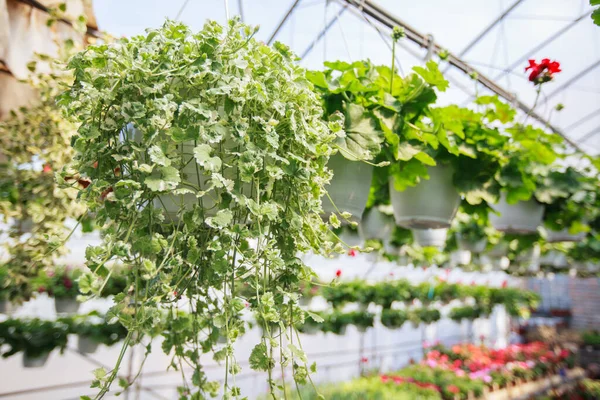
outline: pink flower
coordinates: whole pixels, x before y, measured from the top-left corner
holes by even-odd
[[[360,361],[362,362],[360,363],[366,364],[364,363],[368,363],[368,358],[366,357],[362,357]]]
[[[348,255],[352,257],[355,257],[357,255],[357,251],[355,249],[351,249],[348,251]]]
[[[340,277],[342,273],[341,269],[338,269],[335,274],[337,278],[338,276],[338,278]]]

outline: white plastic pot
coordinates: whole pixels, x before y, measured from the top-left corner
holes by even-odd
[[[25,354],[23,354],[23,367],[26,368],[39,368],[43,367],[46,363],[49,357],[49,353],[45,353],[45,354],[36,357],[32,357]]]
[[[85,354],[90,354],[95,353],[99,346],[99,343],[87,337],[82,336],[78,336],[78,344],[77,342],[78,351]]]
[[[457,233],[456,238],[459,249],[464,250],[477,254],[481,253],[485,250],[487,243],[487,239],[483,239],[476,241],[469,240],[465,238],[459,233]]]
[[[383,243],[383,249],[385,254],[393,255],[397,255],[399,252],[399,248],[395,245],[386,240],[384,240]]]
[[[58,314],[73,314],[77,312],[79,308],[80,304],[76,299],[69,299],[71,298],[61,299],[55,298],[55,309]]]
[[[309,335],[314,335],[321,331],[320,327],[316,325],[313,324],[309,324],[309,325],[303,328],[303,332],[302,333]]]
[[[372,179],[373,167],[363,162],[348,160],[338,153],[330,158],[327,166],[334,174],[330,181],[329,185],[324,186],[330,197],[323,196],[322,200],[322,204],[324,215],[327,219],[332,213],[343,212],[348,212],[352,214],[352,220],[356,221],[360,221],[366,206]]]
[[[358,227],[359,234],[364,240],[373,239],[384,240],[389,239],[395,226],[394,221],[392,217],[382,212],[376,207],[375,207],[363,213],[362,219]]]
[[[442,228],[440,229],[411,229],[413,236],[414,241],[419,245],[423,247],[434,247],[443,248],[445,245],[447,236],[448,228]]]
[[[568,267],[568,262],[566,256],[566,254],[555,250],[551,250],[545,254],[540,257],[540,265],[545,266],[550,266],[556,268],[564,268]]]
[[[394,178],[390,177],[389,183],[390,189],[390,197],[394,212],[396,223],[400,226],[413,229],[436,229],[449,227],[455,215],[461,200],[460,196],[453,184],[453,170],[451,166],[445,165],[439,165],[428,168],[429,180],[423,180],[413,187],[409,187],[400,193],[394,187]]]
[[[471,260],[471,252],[467,250],[459,250],[452,252],[450,255],[450,262],[451,266],[468,265],[470,264]]]
[[[491,258],[496,258],[506,256],[508,252],[509,247],[507,242],[503,241],[499,242],[499,243],[492,247],[492,249],[485,254]]]
[[[568,230],[569,229],[565,229],[560,231],[553,231],[548,229],[547,234],[547,242],[551,243],[564,242],[578,242],[584,239],[587,233],[583,232],[576,234],[570,234]]]
[[[0,313],[5,314],[10,314],[14,312],[15,308],[13,304],[8,300],[0,300]]]
[[[542,222],[544,211],[544,206],[533,199],[526,201],[520,201],[515,204],[508,204],[506,201],[506,195],[502,193],[497,204],[491,206],[499,214],[493,213],[489,213],[489,219],[493,227],[501,232],[522,234],[535,233]]]
[[[517,256],[516,260],[522,265],[526,266],[530,272],[537,272],[540,268],[540,264],[541,250],[540,246],[536,244],[534,247],[523,253]]]
[[[358,232],[351,230],[346,227],[343,227],[341,233],[339,237],[342,241],[343,242],[349,246],[353,247],[354,246],[362,246],[363,242],[363,241],[358,233]]]

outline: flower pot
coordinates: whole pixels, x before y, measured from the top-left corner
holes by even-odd
[[[491,206],[498,214],[490,212],[489,219],[493,227],[501,232],[522,234],[535,233],[542,222],[544,211],[544,206],[533,199],[526,201],[520,201],[515,204],[508,204],[506,201],[506,195],[502,193],[497,204]]]
[[[99,343],[95,341],[88,337],[82,336],[78,336],[78,344],[77,342],[78,351],[85,354],[90,354],[95,353],[98,347],[99,347]]]
[[[41,355],[37,356],[28,356],[28,355],[24,353],[23,356],[23,367],[26,368],[39,368],[43,367],[46,363],[49,357],[49,353],[45,353]]]
[[[390,189],[390,197],[396,222],[399,226],[417,229],[436,229],[449,227],[455,215],[461,200],[459,193],[453,185],[453,170],[451,166],[440,165],[428,168],[429,180],[422,180],[416,186],[407,188],[401,192],[397,191],[394,186],[394,178],[390,177],[389,183]]]
[[[465,265],[469,265],[471,261],[471,252],[466,250],[459,250],[452,252],[450,255],[450,263],[452,266]]]
[[[343,227],[341,232],[339,236],[340,240],[349,246],[353,247],[354,246],[362,246],[363,242],[358,233],[358,232],[351,230],[347,227]]]
[[[399,248],[388,241],[384,239],[383,244],[383,249],[385,254],[393,255],[397,255],[399,252]]]
[[[445,245],[447,236],[448,228],[442,228],[440,229],[411,229],[413,236],[414,241],[419,245],[423,247],[434,247],[443,248]]]
[[[502,257],[508,255],[509,245],[506,241],[501,241],[492,247],[492,249],[486,253],[486,255],[492,258]]]
[[[304,325],[302,329],[302,333],[310,335],[312,335],[316,334],[321,331],[320,327],[317,325],[311,323],[311,324]]]
[[[350,161],[338,153],[330,158],[327,166],[334,174],[330,181],[329,185],[324,186],[329,196],[323,196],[322,200],[322,204],[324,215],[327,219],[332,213],[343,212],[348,212],[352,214],[351,220],[356,221],[360,221],[366,206],[371,184],[373,169],[371,165],[358,161]]]
[[[0,300],[0,313],[5,314],[11,314],[14,312],[15,308],[15,307],[10,300]]]
[[[545,266],[550,266],[556,268],[565,268],[569,266],[567,261],[566,254],[555,250],[551,250],[545,254],[540,257],[539,261],[540,265]]]
[[[378,208],[374,207],[363,214],[361,222],[358,226],[358,230],[361,238],[365,240],[372,239],[384,240],[389,239],[395,226],[394,221],[392,217],[380,211]]]
[[[565,242],[578,242],[584,239],[587,233],[582,232],[575,234],[570,234],[568,229],[564,229],[560,231],[556,231],[548,230],[547,235],[546,241],[550,243]]]
[[[55,298],[55,309],[58,314],[72,314],[77,312],[79,308],[80,304],[76,299],[69,298],[61,299]]]
[[[536,244],[533,248],[517,256],[516,260],[521,264],[527,267],[530,272],[535,272],[539,271],[540,267],[540,259],[541,251],[540,246]]]
[[[487,243],[487,239],[484,238],[476,241],[471,240],[464,238],[460,233],[456,233],[456,238],[459,249],[468,251],[476,254],[481,253],[485,250]]]

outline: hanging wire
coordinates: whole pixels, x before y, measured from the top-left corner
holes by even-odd
[[[344,44],[347,54],[349,61],[351,62],[353,59],[351,55],[349,47],[344,30],[342,26],[342,22],[340,20],[337,24],[340,30]]]
[[[189,2],[189,0],[185,0],[179,10],[177,14],[176,15],[175,20],[179,20],[184,10]]]
[[[246,22],[245,21],[243,6],[243,0],[238,0],[238,10],[241,20],[242,23]]]
[[[323,31],[324,29],[325,33],[328,28],[328,24],[327,19],[328,14],[329,0],[325,0],[324,13],[324,17],[323,22],[324,26]],[[326,34],[323,38],[323,62],[327,61],[327,36]],[[336,20],[337,22],[337,17]]]

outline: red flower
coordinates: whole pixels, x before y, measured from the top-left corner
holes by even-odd
[[[368,358],[366,357],[362,357],[361,359],[361,363],[366,364],[364,363],[368,363]]]
[[[98,167],[98,161],[95,161],[92,166],[94,169]]]
[[[506,281],[505,279],[502,283],[502,288],[506,288],[508,285],[507,279]]]
[[[460,390],[457,386],[453,385],[449,385],[448,387],[448,391],[452,393],[457,394],[461,391]]]
[[[50,165],[49,164],[45,164],[43,167],[43,173],[48,173],[52,172],[52,169]]]
[[[45,287],[42,286],[37,289],[38,293],[44,293],[46,291]]]
[[[355,249],[351,249],[348,251],[348,255],[352,257],[354,257],[358,254],[357,253]]]
[[[386,375],[381,375],[381,377],[380,378],[382,383],[387,383],[389,381],[389,377]]]
[[[73,286],[72,280],[66,277],[64,278],[63,279],[63,285],[66,287],[64,288],[71,289]]]
[[[338,269],[335,274],[337,276],[335,277],[340,277],[342,273],[341,269]]]
[[[529,66],[525,67],[525,71],[531,70],[529,77],[529,81],[533,82],[537,85],[547,82],[553,79],[553,74],[561,72],[560,65],[557,61],[551,61],[547,58],[541,60],[539,64],[534,60],[529,60]]]

